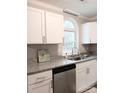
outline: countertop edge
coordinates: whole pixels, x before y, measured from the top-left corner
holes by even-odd
[[[78,64],[86,62],[92,60],[97,59],[97,57],[93,57],[95,58],[88,59],[77,61],[76,61],[73,63],[63,65],[51,68],[43,69],[45,70],[40,70],[35,72],[31,72],[27,73],[27,75],[31,75],[43,72],[51,70],[55,68],[64,66],[72,64]]]

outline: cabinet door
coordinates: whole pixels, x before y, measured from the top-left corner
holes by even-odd
[[[96,24],[98,23],[94,22],[91,22],[83,24],[82,28],[83,27],[82,29],[83,31],[82,35],[83,33],[82,37],[82,40],[83,44],[96,43],[97,43],[97,25]]]
[[[46,12],[46,33],[47,43],[63,43],[64,30],[63,17],[62,15],[57,14],[49,12]]]
[[[44,29],[44,22],[43,24],[44,20],[43,18],[44,14],[44,11],[33,8],[29,8],[28,6],[27,17],[27,43],[32,44],[39,44],[43,43],[42,38],[42,32]]]
[[[90,64],[86,67],[86,75],[87,73],[86,80],[87,78],[86,82],[86,85],[89,86],[97,81],[97,69],[96,60],[91,60],[93,61],[88,63]]]
[[[79,93],[87,87],[86,82],[87,84],[86,79],[86,68],[82,68],[82,69],[76,71],[76,89],[77,93]]]
[[[52,92],[53,90],[51,86],[51,83],[48,79],[48,81],[46,81],[32,85],[28,85],[28,93],[54,93]]]
[[[93,23],[90,23],[91,34],[90,38],[91,36],[91,43],[97,43],[97,23],[95,22],[91,22]]]
[[[96,58],[95,60],[91,60],[87,62],[81,63],[76,65],[76,88],[77,86],[76,90],[77,88],[77,93],[81,93],[81,91],[83,91],[89,87],[91,85],[97,81],[97,71]]]
[[[90,27],[88,23],[85,24],[83,24],[83,33],[82,38],[83,36],[82,40],[83,38],[82,42],[83,40],[83,44],[89,44],[90,42],[91,37],[90,39],[90,34],[91,32]]]

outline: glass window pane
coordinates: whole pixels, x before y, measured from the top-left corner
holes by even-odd
[[[71,49],[75,47],[75,32],[71,32],[65,31],[64,34],[64,52],[69,53],[73,50]]]
[[[74,29],[74,24],[70,21],[66,20],[64,23],[64,28],[69,28]]]

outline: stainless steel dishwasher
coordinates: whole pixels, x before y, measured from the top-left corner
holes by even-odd
[[[75,64],[70,64],[72,65],[68,65],[60,67],[53,69],[53,93],[76,93],[76,75],[75,68],[76,68]]]

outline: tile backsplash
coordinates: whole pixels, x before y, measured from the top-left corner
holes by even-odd
[[[87,51],[88,52],[92,55],[97,55],[97,44],[84,44],[82,45]]]
[[[63,47],[63,45],[61,44],[28,44],[27,47],[27,60],[28,62],[33,61],[37,62],[37,49],[48,49],[48,51],[51,57],[52,57],[62,56],[63,54],[62,53],[63,49],[62,51]],[[93,54],[93,55],[97,55],[97,44],[87,44],[83,45],[81,44],[82,47],[80,47],[80,52],[86,52],[87,51]]]
[[[37,44],[33,45],[35,44],[28,44],[27,47],[27,60],[30,61],[37,61],[37,49],[48,49],[48,53],[49,52],[51,57],[53,57],[58,56],[62,54],[60,49],[59,46],[61,45],[57,44],[46,44],[48,45],[42,44],[44,45]]]

